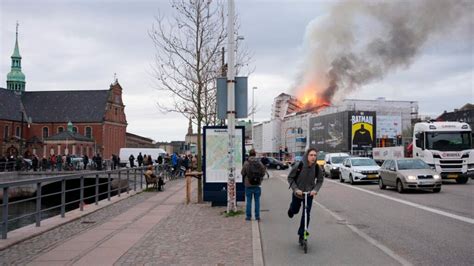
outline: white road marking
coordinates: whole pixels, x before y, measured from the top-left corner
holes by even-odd
[[[350,230],[364,239],[371,244],[379,249],[387,255],[389,256],[398,262],[402,265],[407,266],[409,266],[414,265],[402,257],[398,255],[393,251],[389,248],[373,238],[368,235],[351,224],[346,223],[343,225],[347,226]],[[345,221],[347,220],[341,217],[337,214],[333,212],[323,205],[315,200],[312,201],[319,206],[324,210],[326,211],[337,220],[340,221]],[[279,178],[277,179],[283,182],[286,183],[286,180],[283,180],[286,176],[279,174],[283,178]]]
[[[392,258],[397,261],[402,265],[408,266],[413,264],[409,262],[402,257],[397,254],[389,248],[373,238],[368,235],[354,226],[346,223],[345,225],[352,231],[364,239],[371,244],[378,248],[386,254]],[[340,221],[344,221],[347,219],[344,219],[338,215],[327,208],[323,205],[319,203],[314,200],[313,202],[319,206],[324,210],[326,211],[337,220]]]
[[[369,194],[373,195],[394,201],[400,203],[417,208],[433,213],[437,214],[454,219],[465,222],[470,224],[474,224],[474,219],[454,214],[440,210],[415,203],[409,201],[396,198],[379,193],[353,186],[347,185],[348,184],[343,184],[338,181],[330,180],[326,179],[325,182],[327,181],[331,182],[335,184],[346,186],[346,187],[354,189],[365,192]]]

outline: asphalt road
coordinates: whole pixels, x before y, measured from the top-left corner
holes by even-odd
[[[261,212],[262,221],[260,223],[264,259],[266,265],[443,265],[474,265],[474,179],[465,185],[451,184],[443,184],[441,193],[415,192],[400,194],[393,190],[380,190],[376,184],[362,184],[354,186],[342,184],[337,180],[326,179],[313,206],[308,255],[304,253],[297,243],[297,229],[299,224],[300,214],[289,220],[286,213],[290,200],[290,191],[286,182],[287,171],[271,171],[271,179],[266,179],[262,187]]]

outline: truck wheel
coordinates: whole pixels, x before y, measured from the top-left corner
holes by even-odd
[[[397,180],[397,185],[396,183],[397,191],[400,193],[404,193],[404,189],[403,184],[401,181],[402,180]]]
[[[464,176],[462,177],[458,177],[456,180],[457,183],[460,184],[466,184],[468,180],[468,177]]]
[[[434,188],[433,191],[435,193],[439,193],[441,190],[441,188]]]
[[[379,188],[383,190],[386,189],[386,185],[383,184],[383,182],[382,178],[379,178],[379,183],[378,181]]]

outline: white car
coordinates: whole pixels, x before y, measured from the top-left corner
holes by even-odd
[[[324,170],[325,176],[332,178],[340,178],[340,169],[339,169],[342,165],[343,160],[349,157],[349,154],[345,153],[329,153],[325,155],[325,161]]]
[[[341,182],[349,181],[352,185],[356,182],[373,181],[378,182],[379,176],[379,172],[380,168],[374,160],[370,158],[360,157],[354,157],[350,158],[346,158],[343,163],[340,169],[341,170],[340,181]]]

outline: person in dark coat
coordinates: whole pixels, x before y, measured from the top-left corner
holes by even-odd
[[[307,201],[307,225],[309,226],[311,207],[312,207],[313,197],[316,196],[323,183],[324,179],[322,173],[323,172],[316,162],[317,158],[317,152],[314,148],[310,148],[305,153],[302,160],[296,167],[293,167],[288,176],[288,182],[293,192],[292,195],[292,200],[288,212],[288,216],[291,218],[298,213],[302,205],[304,210],[304,196],[303,192],[310,192]],[[301,245],[304,238],[304,217],[302,214],[299,230],[298,228],[299,241]]]
[[[89,159],[87,155],[88,154],[84,154],[83,159],[84,170],[88,169],[87,168],[88,162],[89,164]]]
[[[131,168],[135,167],[134,162],[135,158],[132,153],[129,157],[130,166]]]
[[[249,152],[249,158],[244,164],[241,171],[242,176],[244,179],[245,190],[246,200],[246,221],[252,220],[251,219],[252,196],[255,200],[255,218],[258,222],[260,219],[260,209],[261,183],[265,174],[265,168],[263,164],[256,158],[255,159],[256,153],[252,148]],[[253,180],[256,180],[257,182],[253,184]],[[254,177],[251,175],[257,175]]]
[[[140,151],[139,154],[137,157],[138,166],[141,167],[143,163],[144,159]]]

